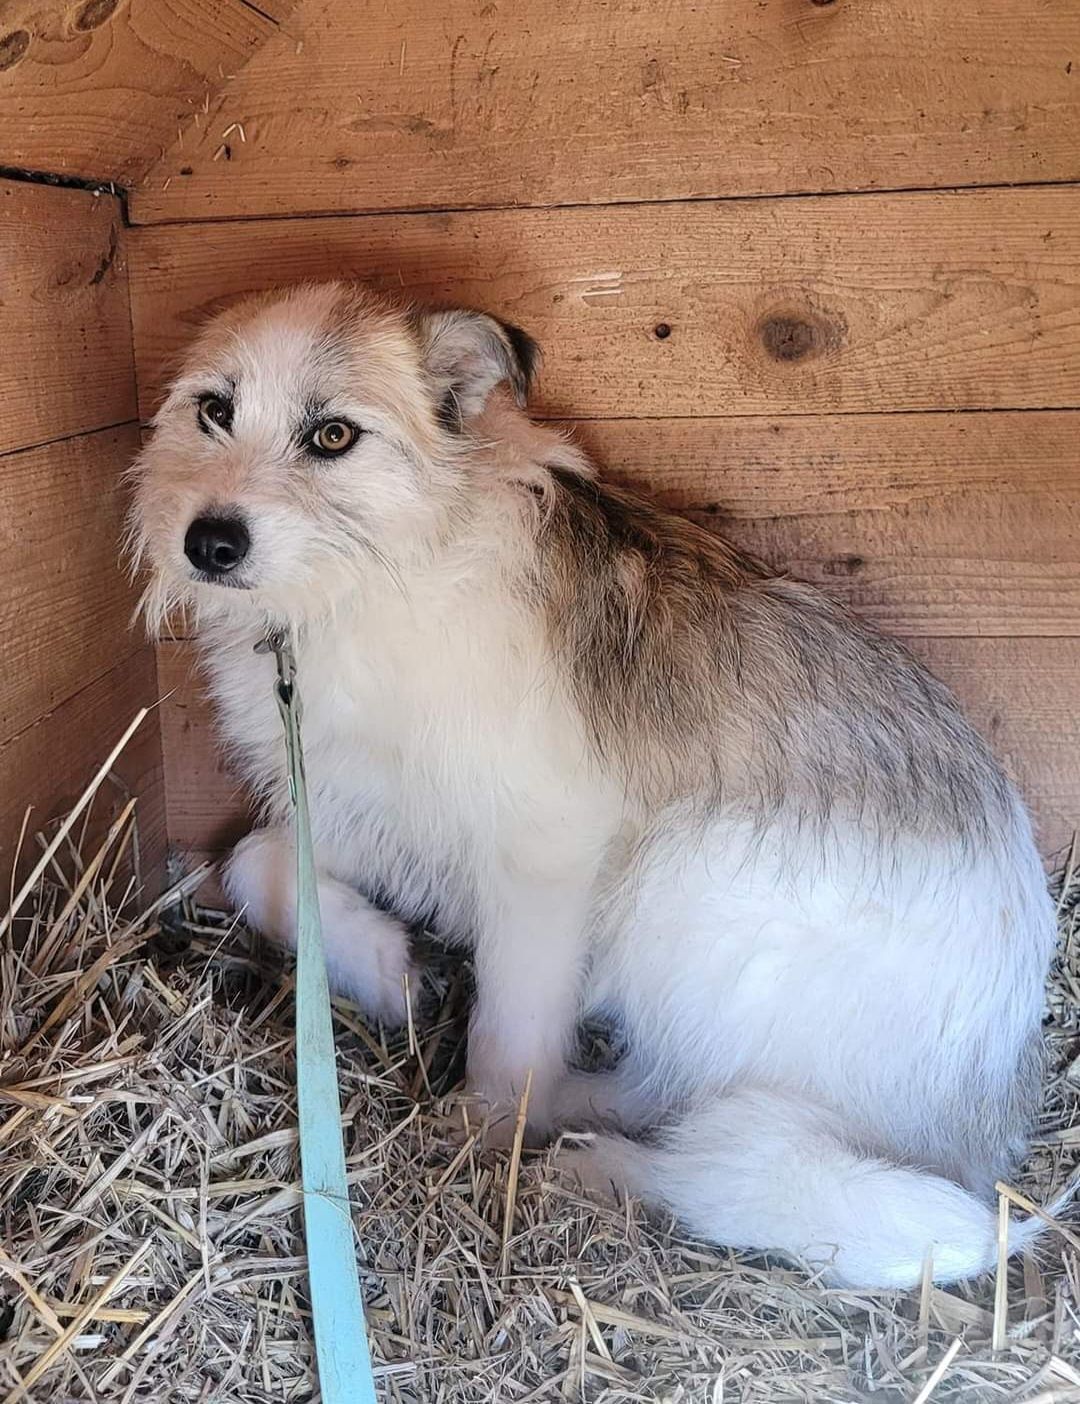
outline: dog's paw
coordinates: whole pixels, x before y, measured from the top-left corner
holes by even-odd
[[[334,905],[329,920],[324,916],[324,946],[330,983],[334,991],[356,1003],[370,1019],[395,1027],[405,1024],[409,1016],[409,1005],[416,1014],[421,985],[420,972],[411,959],[408,931],[396,918],[371,907],[359,897],[346,903],[339,900]]]

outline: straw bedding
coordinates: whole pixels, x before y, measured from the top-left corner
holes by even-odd
[[[0,1400],[242,1403],[316,1401],[297,1183],[291,974],[227,913],[201,910],[187,896],[171,915],[161,903],[143,910],[124,874],[132,834],[120,823],[103,852],[81,854],[67,842],[0,946]],[[1033,1259],[1013,1264],[995,1306],[995,1280],[904,1295],[827,1290],[791,1267],[693,1242],[635,1206],[599,1208],[559,1181],[543,1154],[526,1152],[519,1167],[460,1136],[461,1110],[451,1091],[459,1081],[468,973],[439,956],[431,962],[417,1027],[390,1038],[339,1003],[337,1031],[347,1156],[380,1398],[389,1401],[672,1401],[831,1401],[1080,1400],[1079,1238],[1054,1229]],[[1067,870],[1060,882],[1061,948],[1048,997],[1051,1064],[1036,1149],[1016,1188],[1041,1205],[1080,1161],[1080,877]]]

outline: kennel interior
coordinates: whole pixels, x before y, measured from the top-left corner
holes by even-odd
[[[118,564],[126,467],[183,343],[204,313],[237,292],[313,277],[351,277],[425,301],[480,306],[526,327],[546,351],[535,412],[566,422],[605,467],[838,597],[908,645],[955,689],[1032,804],[1049,873],[1061,871],[1063,946],[1050,1001],[1054,1070],[1027,1192],[1038,1198],[1070,1172],[1075,1126],[1071,842],[1080,800],[1080,10],[1068,0],[1021,8],[1002,0],[776,0],[666,3],[307,0],[14,0],[0,9],[0,516],[4,665],[0,678],[0,854],[20,877],[140,707],[154,705],[12,929],[0,965],[1,1389],[8,1399],[314,1399],[296,1224],[286,971],[268,985],[227,917],[185,906],[185,940],[163,935],[154,899],[177,877],[219,857],[250,820],[220,760],[183,629],[155,647],[129,626],[135,595]],[[672,1227],[577,1202],[527,1163],[507,1218],[508,1167],[454,1152],[435,1094],[450,1084],[460,977],[435,973],[435,1030],[392,1044],[339,1010],[351,1155],[381,1391],[386,1399],[1080,1399],[1073,1243],[1054,1233],[1042,1261],[1015,1265],[1002,1302],[990,1284],[895,1299],[829,1293],[790,1270],[685,1242]],[[134,865],[141,884],[138,920],[118,885]],[[211,875],[198,895],[212,910],[220,900]]]

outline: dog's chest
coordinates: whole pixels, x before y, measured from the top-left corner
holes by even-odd
[[[498,862],[529,862],[574,827],[599,798],[587,747],[542,662],[500,643],[443,627],[405,644],[405,629],[392,638],[352,632],[302,643],[298,659],[306,766],[316,840],[383,870],[477,871]],[[253,786],[269,796],[272,815],[284,819],[288,807],[280,719],[273,699],[273,660],[255,655],[246,647],[210,653],[209,662],[226,734]]]
[[[564,820],[581,777],[582,749],[573,727],[556,719],[557,705],[537,678],[513,678],[510,666],[502,671],[473,659],[450,658],[434,649],[410,658],[408,668],[392,657],[383,663],[318,654],[308,660],[305,675],[305,731],[309,774],[317,787],[364,814],[370,811],[396,823],[415,843],[476,852],[495,847],[513,847],[517,834]]]

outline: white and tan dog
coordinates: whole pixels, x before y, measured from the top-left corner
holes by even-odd
[[[599,1128],[573,1164],[590,1184],[613,1181],[676,1212],[691,1229],[726,1244],[783,1250],[857,1286],[905,1286],[919,1279],[928,1250],[940,1280],[978,1272],[995,1256],[992,1187],[1021,1157],[1040,1074],[1040,1015],[1054,923],[1024,807],[945,689],[907,654],[812,588],[781,578],[685,520],[599,480],[580,451],[521,412],[536,349],[526,336],[481,314],[398,309],[348,285],[323,285],[252,299],[216,319],[196,342],[136,468],[135,551],[154,573],[145,604],[155,625],[178,603],[196,615],[203,657],[229,752],[264,807],[264,825],[233,852],[226,885],[257,927],[283,942],[292,939],[292,842],[271,659],[252,652],[271,622],[295,625],[325,938],[334,981],[376,1016],[401,1018],[409,923],[422,921],[473,951],[478,982],[468,1044],[470,1086],[498,1111],[515,1103],[530,1070],[533,1129]],[[612,1073],[570,1071],[579,1020],[597,1010],[620,1023],[629,1051]]]

